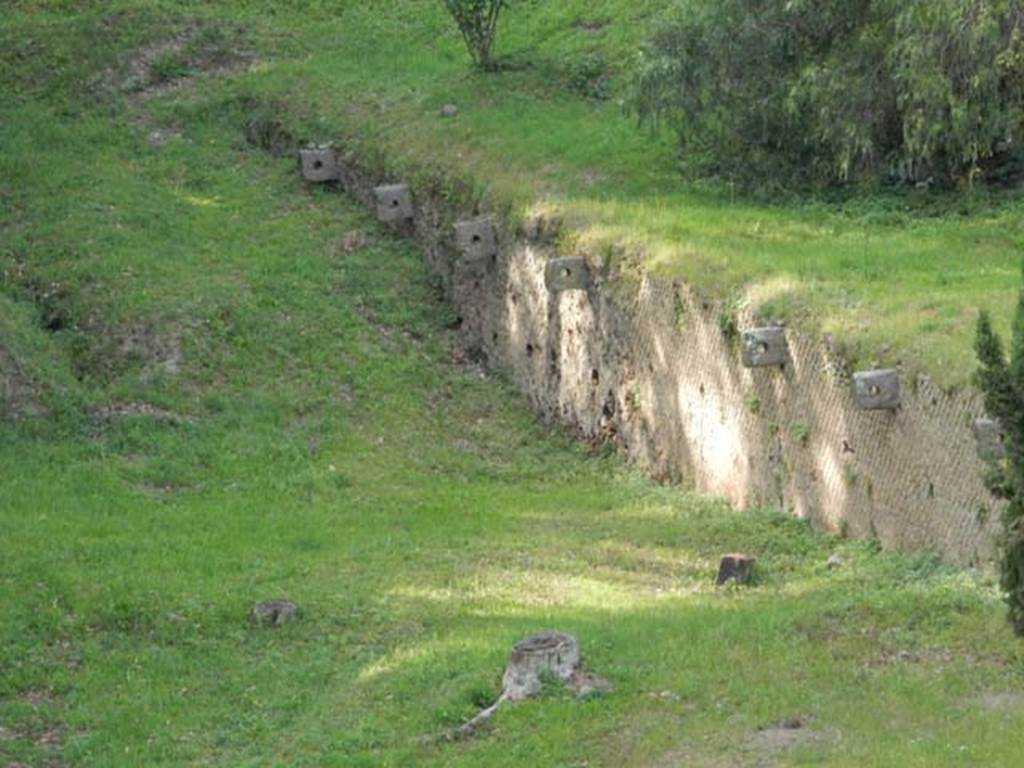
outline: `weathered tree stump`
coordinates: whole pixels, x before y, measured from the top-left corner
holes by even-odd
[[[556,631],[546,631],[524,639],[515,645],[502,679],[503,689],[497,701],[463,725],[446,733],[446,739],[460,739],[470,737],[483,725],[491,719],[501,705],[507,702],[516,702],[538,695],[542,691],[544,678],[549,676],[561,682],[580,697],[613,690],[612,684],[605,679],[589,673],[584,669],[578,639],[572,635]]]
[[[518,701],[537,695],[542,689],[542,676],[548,674],[563,682],[568,682],[582,663],[578,640],[574,636],[556,631],[546,631],[523,640],[515,645],[503,678],[503,696],[509,701]]]
[[[750,556],[742,554],[730,554],[722,557],[715,585],[721,586],[730,581],[742,585],[749,584],[752,580],[756,559]]]
[[[292,621],[298,616],[299,610],[297,605],[291,601],[282,599],[257,603],[250,612],[250,621],[255,624],[264,626],[279,627]]]

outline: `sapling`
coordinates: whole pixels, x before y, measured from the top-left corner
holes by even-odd
[[[485,71],[490,71],[496,68],[493,53],[499,19],[502,11],[509,5],[509,0],[443,0],[444,5],[456,23],[476,66]]]

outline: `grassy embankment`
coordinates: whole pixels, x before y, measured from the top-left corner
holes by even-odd
[[[470,179],[495,208],[554,210],[584,232],[575,247],[590,253],[621,242],[641,248],[646,268],[686,279],[731,303],[751,303],[763,317],[834,335],[858,366],[900,364],[953,387],[967,382],[974,367],[971,345],[977,309],[989,308],[1006,328],[1024,257],[1024,208],[1017,193],[974,192],[954,197],[919,192],[840,199],[798,199],[776,204],[753,202],[726,189],[694,186],[683,179],[671,136],[646,136],[618,106],[627,69],[653,18],[668,5],[665,0],[532,3],[514,5],[505,20],[500,48],[511,68],[494,75],[471,74],[462,45],[437,2],[407,0],[386,5],[351,3],[330,20],[290,18],[308,46],[305,56],[268,65],[258,73],[260,91],[275,93],[324,135],[356,138],[407,174],[443,172]],[[436,111],[447,102],[462,109],[455,120],[441,120]]]
[[[132,98],[121,66],[138,47],[176,32],[172,4],[119,16],[107,4],[20,4],[0,21],[4,97],[0,105],[0,326],[5,382],[18,381],[18,410],[49,413],[0,425],[0,764],[90,766],[716,765],[724,762],[849,765],[1012,765],[1024,719],[1024,656],[1005,628],[997,595],[985,577],[944,568],[929,556],[901,557],[815,535],[801,523],[770,513],[739,515],[711,502],[653,486],[606,457],[586,457],[566,438],[541,430],[508,389],[453,364],[447,313],[413,250],[376,229],[366,214],[338,195],[303,187],[291,161],[257,153],[239,140],[255,93],[274,97],[344,71],[339,53],[314,53],[371,19],[354,3],[345,24],[333,16],[269,16],[270,3],[218,9],[244,30],[197,33],[187,62],[165,57],[146,69],[147,83],[184,76],[178,89]],[[577,703],[556,691],[500,713],[492,730],[463,745],[423,742],[493,698],[510,643],[546,626],[578,632],[591,667],[618,685],[610,696]],[[716,558],[725,549],[749,550],[761,558],[761,583],[745,591],[716,591],[710,585]],[[297,600],[304,616],[279,632],[252,628],[245,619],[252,601],[283,595]],[[230,65],[241,42],[257,63],[246,73],[206,78],[185,64]],[[758,729],[795,717],[805,720],[803,742],[788,750]],[[444,40],[437,66],[469,90],[488,86],[464,74],[454,41]],[[426,47],[427,32],[395,29],[383,10],[375,22]],[[431,116],[438,93],[415,95],[409,101]],[[529,72],[522,85],[520,119],[541,108],[525,96]],[[830,573],[824,560],[838,549],[848,565]],[[591,105],[561,106],[596,124]],[[155,129],[173,130],[163,147],[146,141]],[[571,158],[546,177],[571,176]]]

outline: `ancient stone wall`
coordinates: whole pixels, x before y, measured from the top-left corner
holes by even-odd
[[[991,559],[1000,509],[980,480],[982,469],[971,425],[983,411],[977,392],[945,393],[924,377],[902,381],[901,407],[894,411],[862,411],[856,405],[848,370],[825,339],[787,329],[789,359],[782,367],[744,368],[738,337],[720,322],[724,309],[685,283],[652,277],[624,277],[588,256],[585,287],[552,292],[544,272],[556,254],[550,225],[539,219],[518,230],[499,233],[498,248],[470,253],[456,239],[453,224],[462,217],[435,200],[415,199],[415,219],[400,226],[418,241],[429,267],[444,278],[450,298],[460,315],[465,342],[517,385],[541,416],[573,426],[584,440],[609,440],[651,475],[722,497],[739,507],[779,506],[828,530],[859,537],[875,537],[887,548],[937,550],[952,562],[968,564]],[[341,179],[350,192],[373,205],[372,185],[350,159],[342,164]],[[754,319],[741,313],[735,318],[737,330],[752,326]]]

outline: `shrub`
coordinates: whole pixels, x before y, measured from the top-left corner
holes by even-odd
[[[971,181],[1017,154],[1024,139],[1024,5],[1018,0],[717,0],[713,2],[683,2],[661,23],[640,56],[628,105],[647,124],[666,122],[676,131],[687,158],[703,172],[747,178],[769,172],[804,181],[842,180]]]
[[[565,66],[568,80],[568,87],[570,91],[586,99],[600,100],[606,100],[610,97],[611,79],[608,63],[600,53],[588,53],[576,58],[570,59]]]
[[[993,330],[989,316],[983,312],[978,323],[976,349],[980,364],[978,378],[989,414],[1000,421],[1004,433],[1005,459],[991,466],[986,477],[988,487],[998,497],[1008,502],[1004,515],[1000,559],[1001,586],[1009,606],[1009,619],[1017,635],[1024,636],[1024,291],[1022,291],[1013,325],[1011,353],[1008,360],[1000,340]]]
[[[500,14],[509,5],[509,0],[443,0],[445,6],[455,21],[476,66],[484,70],[493,70],[495,66],[493,50]]]

